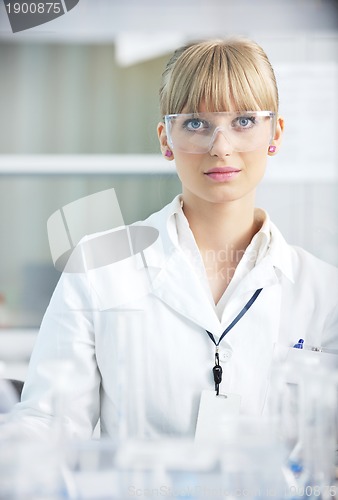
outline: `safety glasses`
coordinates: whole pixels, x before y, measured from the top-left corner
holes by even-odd
[[[232,152],[242,152],[253,151],[263,146],[268,146],[273,139],[276,121],[276,113],[269,111],[244,111],[242,112],[207,112],[183,114],[171,114],[164,117],[168,142],[169,146],[174,150],[195,154],[201,154],[209,152],[212,148],[215,141],[219,134],[222,134]]]

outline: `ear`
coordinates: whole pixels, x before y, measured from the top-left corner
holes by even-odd
[[[275,148],[270,148],[275,150],[268,150],[268,154],[271,156],[277,153],[279,149],[281,144],[284,131],[284,120],[280,115],[277,119],[276,127],[274,137],[272,141],[271,142],[270,146],[272,146]]]
[[[164,122],[160,122],[157,127],[157,132],[159,140],[161,151],[164,158],[170,161],[174,159],[173,153],[171,149],[168,144],[165,126]]]

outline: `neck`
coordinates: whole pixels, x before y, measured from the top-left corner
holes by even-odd
[[[201,253],[212,250],[218,252],[222,251],[225,258],[224,250],[228,256],[227,260],[238,263],[246,248],[254,235],[259,229],[260,224],[255,220],[254,197],[223,203],[213,203],[200,199],[195,203],[189,196],[183,196],[183,200],[184,204],[183,209]]]

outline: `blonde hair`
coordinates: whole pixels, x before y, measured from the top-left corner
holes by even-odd
[[[278,91],[274,72],[267,56],[261,47],[256,43],[250,40],[242,38],[233,38],[226,40],[212,40],[195,43],[182,47],[175,52],[169,61],[163,74],[160,90],[160,110],[162,115],[186,112],[191,113],[198,112],[203,101],[207,111],[228,111],[234,107],[236,111],[251,110],[266,110],[278,112]]]

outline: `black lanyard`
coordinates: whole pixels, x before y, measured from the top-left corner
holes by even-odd
[[[216,347],[215,358],[215,365],[213,368],[213,374],[214,378],[216,395],[219,395],[219,386],[222,380],[222,368],[219,363],[219,356],[218,347],[220,343],[224,337],[237,323],[244,315],[249,309],[255,301],[263,289],[257,289],[250,299],[231,323],[224,331],[221,336],[218,342],[216,343],[215,339],[212,333],[206,330],[208,335]]]

